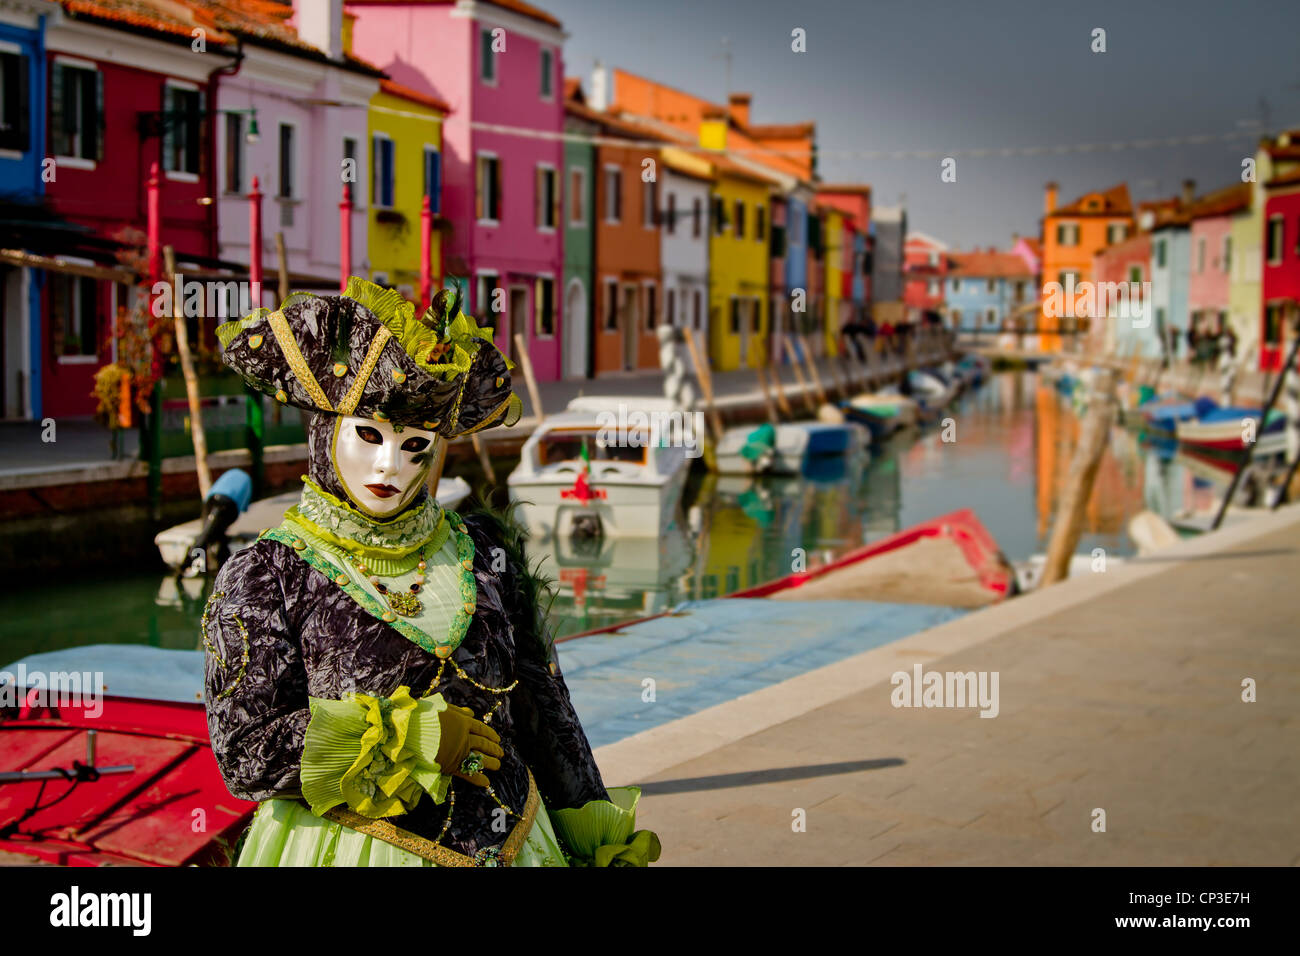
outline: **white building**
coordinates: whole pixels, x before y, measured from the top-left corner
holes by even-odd
[[[697,343],[706,348],[709,340],[708,323],[709,297],[709,202],[712,168],[708,162],[674,147],[664,147],[661,163],[661,261],[664,310],[665,319],[673,326],[693,328]]]

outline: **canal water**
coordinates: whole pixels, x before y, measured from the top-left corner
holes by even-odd
[[[961,508],[972,508],[1013,562],[1043,552],[1080,424],[1068,400],[1028,371],[1001,372],[954,404],[950,426],[900,436],[860,467],[832,466],[805,478],[751,480],[694,473],[687,487],[678,528],[663,539],[606,541],[587,551],[565,541],[532,551],[558,592],[549,616],[559,638],[665,610],[682,601],[726,595],[788,574],[799,551],[809,568],[916,523]],[[118,571],[83,566],[0,596],[0,664],[43,651],[99,643],[133,643],[180,649],[197,649],[199,621],[209,582],[197,578],[176,585],[160,564]],[[1079,551],[1123,558],[1133,552],[1126,530],[1128,519],[1146,507],[1168,515],[1211,503],[1213,485],[1193,463],[1145,449],[1124,429],[1115,429],[1087,513]]]

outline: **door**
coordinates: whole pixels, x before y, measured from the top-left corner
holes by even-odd
[[[637,368],[637,352],[639,325],[639,287],[634,284],[626,284],[622,290],[622,303],[619,316],[619,324],[622,335],[623,370],[631,370]]]
[[[506,353],[512,362],[517,362],[519,358],[515,344],[515,333],[522,335],[527,345],[527,290],[525,286],[511,285],[509,296],[509,318],[507,332],[507,346]]]
[[[567,339],[567,378],[586,378],[589,323],[586,289],[581,279],[575,278],[570,281],[566,292],[564,316],[564,328]]]

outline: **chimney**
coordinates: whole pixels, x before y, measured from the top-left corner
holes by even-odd
[[[1182,182],[1182,191],[1181,200],[1184,207],[1189,206],[1193,203],[1195,194],[1195,180],[1187,179]]]
[[[343,56],[343,0],[294,0],[294,19],[299,38],[322,51],[332,60],[340,60]]]
[[[1045,206],[1044,208],[1045,214],[1051,214],[1056,209],[1057,200],[1058,184],[1055,182],[1048,182],[1045,188]]]
[[[728,110],[730,118],[743,129],[748,128],[750,120],[750,110],[751,94],[747,93],[729,93]]]
[[[612,82],[608,69],[602,66],[601,62],[597,60],[593,68],[591,79],[590,94],[587,98],[588,106],[594,110],[604,112],[609,108]]]

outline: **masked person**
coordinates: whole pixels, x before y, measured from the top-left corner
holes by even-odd
[[[308,471],[300,501],[281,523],[223,565],[202,619],[206,705],[213,752],[231,794],[261,803],[239,853],[237,865],[645,865],[659,855],[656,835],[635,829],[636,788],[606,790],[569,696],[538,602],[543,587],[527,570],[522,533],[509,518],[486,510],[462,516],[443,510],[425,487],[439,442],[518,419],[521,404],[510,388],[509,362],[445,292],[420,319],[400,294],[354,278],[342,296],[293,295],[274,313],[264,309],[217,329],[225,360],[252,386],[280,403],[308,409]]]

